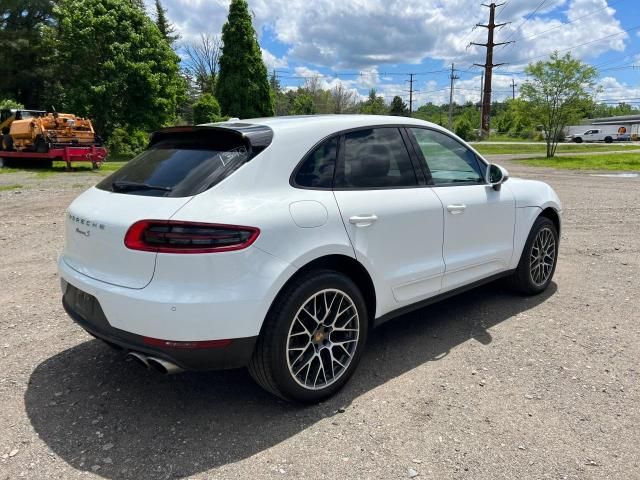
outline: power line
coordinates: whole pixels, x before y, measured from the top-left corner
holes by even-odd
[[[535,38],[544,34],[577,22],[598,12],[613,6],[621,2],[623,0],[619,0],[612,2],[605,6],[592,11],[584,15],[573,20],[569,21],[548,29],[526,37],[521,38],[519,41],[527,40],[533,38]]]
[[[525,24],[541,9],[548,0],[542,0],[535,9],[524,18],[524,19],[514,30],[507,38],[506,40],[508,40],[512,38],[523,26]]]
[[[563,49],[559,49],[540,55],[528,58],[519,61],[523,63],[540,58],[545,58],[553,53],[557,53],[574,50],[576,48],[583,46],[588,45],[620,35],[636,30],[640,29],[640,25],[638,25],[628,29],[612,34],[593,40],[576,45]]]

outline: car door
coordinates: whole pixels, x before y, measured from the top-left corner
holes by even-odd
[[[496,190],[485,182],[486,164],[471,150],[456,139],[440,131],[421,128],[408,128],[423,163],[427,177],[433,186],[433,190],[440,199],[444,208],[444,236],[443,253],[445,268],[442,287],[444,291],[468,284],[508,269],[513,252],[513,239],[515,224],[515,202],[513,194],[507,186]]]
[[[436,294],[440,291],[444,264],[442,253],[443,215],[442,204],[433,190],[426,186],[421,168],[417,172],[409,152],[406,134],[396,127],[376,127],[349,131],[342,136],[334,184],[334,193],[349,237],[357,258],[369,271],[376,287],[378,316],[402,306]]]

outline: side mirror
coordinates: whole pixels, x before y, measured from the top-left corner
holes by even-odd
[[[499,191],[502,184],[508,180],[509,176],[508,171],[502,167],[496,164],[490,164],[486,171],[486,183],[487,183],[495,189],[493,190]]]

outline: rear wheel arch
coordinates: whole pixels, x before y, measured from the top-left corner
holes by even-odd
[[[355,259],[346,255],[336,254],[319,257],[309,262],[297,270],[284,284],[280,289],[272,302],[266,317],[268,317],[271,310],[278,302],[282,294],[286,292],[291,285],[314,270],[332,270],[343,274],[351,279],[360,290],[365,300],[367,309],[369,326],[372,327],[375,316],[377,302],[375,288],[373,281],[369,273],[363,265]]]

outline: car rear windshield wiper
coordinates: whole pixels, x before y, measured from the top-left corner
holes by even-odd
[[[114,192],[128,191],[141,190],[156,190],[168,192],[172,191],[171,187],[156,185],[152,185],[144,183],[125,181],[116,181],[112,183],[112,187]]]

